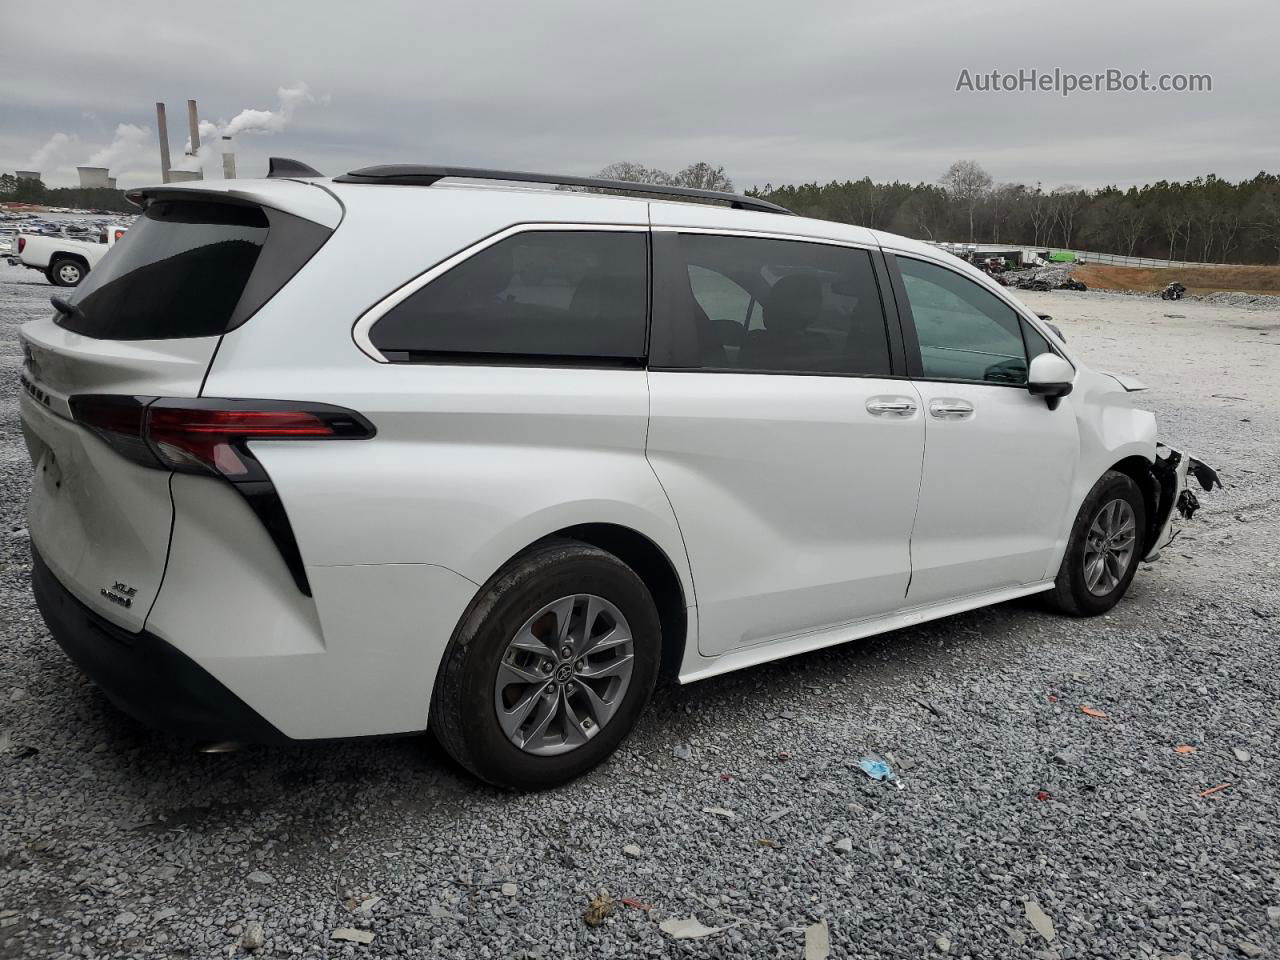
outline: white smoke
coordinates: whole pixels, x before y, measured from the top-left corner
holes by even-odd
[[[89,166],[103,167],[118,170],[143,157],[147,150],[147,142],[151,132],[149,128],[132,124],[120,123],[117,127],[113,141],[107,146],[93,153],[88,162]]]
[[[243,110],[224,125],[201,120],[199,127],[201,146],[193,157],[191,139],[187,139],[184,149],[185,156],[175,161],[173,169],[210,172],[219,169],[222,137],[235,137],[241,134],[272,134],[281,132],[291,122],[300,107],[308,103],[327,102],[327,98],[318,98],[312,94],[307,84],[300,81],[295,86],[278,88],[279,107],[275,110],[250,108]]]
[[[53,135],[46,143],[32,154],[30,165],[32,170],[43,171],[53,166],[57,166],[59,161],[70,155],[71,150],[76,143],[77,139],[75,135],[59,132]]]
[[[233,137],[242,133],[278,133],[289,123],[300,106],[306,103],[315,102],[316,98],[310,93],[308,86],[304,81],[292,87],[280,87],[277,92],[280,104],[277,110],[246,109],[231,120],[222,131],[222,135]]]

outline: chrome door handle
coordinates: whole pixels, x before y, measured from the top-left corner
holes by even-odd
[[[889,397],[880,396],[870,398],[866,403],[866,410],[873,415],[878,416],[900,417],[904,418],[913,416],[917,409],[916,403],[908,397],[895,396]]]
[[[970,402],[958,399],[940,399],[932,401],[929,406],[930,413],[934,418],[948,420],[963,420],[971,418],[974,412],[974,407]]]

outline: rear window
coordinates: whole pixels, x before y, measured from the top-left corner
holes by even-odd
[[[475,254],[406,298],[380,318],[369,333],[372,343],[392,362],[505,360],[519,362],[638,362],[645,354],[647,307],[647,241],[645,232],[613,231],[530,231],[511,236]]]
[[[250,205],[185,200],[153,200],[135,223],[76,289],[71,301],[74,311],[55,320],[64,328],[93,338],[123,340],[194,338],[220,335],[244,322],[292,278],[333,232],[324,226],[272,209]]]
[[[58,318],[60,325],[74,332],[97,338],[132,340],[214,336],[224,332],[258,261],[269,231],[267,216],[259,207],[209,203],[161,201],[152,203],[136,223],[82,283],[71,302],[78,310]]]

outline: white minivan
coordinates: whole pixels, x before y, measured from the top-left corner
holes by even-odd
[[[418,166],[380,166],[329,179],[294,161],[275,161],[269,178],[170,185],[135,192],[139,222],[51,315],[25,325],[22,421],[35,472],[29,511],[35,597],[55,639],[123,710],[192,739],[257,743],[432,731],[461,764],[492,784],[532,789],[564,782],[601,762],[627,734],[663,670],[685,682],[1034,593],[1077,616],[1108,611],[1170,537],[1174,514],[1196,509],[1188,472],[1210,489],[1213,470],[1157,442],[1155,417],[1133,405],[1136,381],[1087,369],[1053,330],[980,272],[934,246],[846,224],[804,219],[752,196],[514,172]]]

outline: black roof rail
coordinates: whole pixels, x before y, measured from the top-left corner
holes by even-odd
[[[793,212],[766,200],[733,193],[676,186],[578,176],[464,167],[405,164],[392,164],[362,168],[334,178],[335,182],[352,183],[429,186],[445,178],[457,178],[550,184],[585,187],[623,192],[725,203],[736,209],[788,214]]]
[[[270,157],[267,178],[291,178],[322,177],[323,174],[306,164],[289,158]]]

